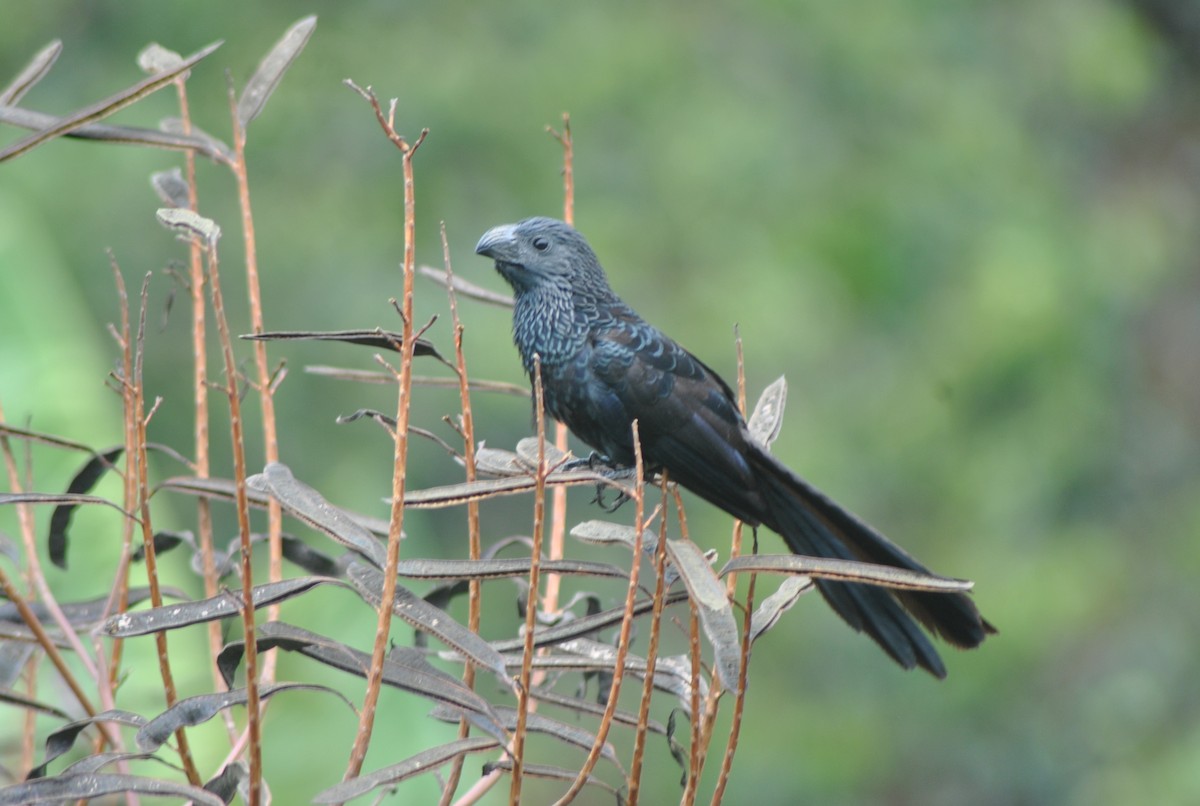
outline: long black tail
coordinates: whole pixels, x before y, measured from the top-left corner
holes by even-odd
[[[941,679],[947,672],[931,642],[913,619],[954,646],[967,649],[977,646],[996,629],[983,618],[967,594],[895,590],[858,583],[846,583],[818,580],[817,586],[831,607],[854,629],[866,632],[893,658],[907,670],[919,665]],[[906,552],[800,478],[758,445],[752,447],[749,458],[769,511],[762,523],[780,534],[794,553],[817,557],[858,560],[929,573],[927,569]]]

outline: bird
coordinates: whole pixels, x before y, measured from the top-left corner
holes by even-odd
[[[494,260],[495,268],[515,293],[511,334],[531,382],[538,364],[545,410],[613,467],[635,466],[632,424],[636,419],[645,471],[665,471],[669,479],[752,527],[765,526],[781,536],[793,554],[862,561],[927,573],[928,569],[904,550],[788,468],[751,435],[731,388],[714,370],[640,316],[614,292],[596,255],[584,237],[566,222],[546,217],[534,217],[490,228],[479,240],[474,252]],[[966,593],[889,589],[868,584],[818,579],[816,585],[832,609],[857,632],[864,632],[904,669],[923,668],[938,678],[946,677],[946,666],[921,626],[954,647],[975,648],[995,630]]]

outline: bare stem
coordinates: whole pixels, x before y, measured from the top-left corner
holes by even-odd
[[[396,132],[394,125],[394,103],[389,116],[385,118],[377,98],[369,87],[364,90],[348,80],[347,84],[367,100],[386,136],[401,151],[404,194],[404,244],[403,273],[404,295],[401,309],[402,329],[401,357],[393,460],[392,501],[383,588],[371,661],[359,724],[344,779],[356,777],[360,773],[373,730],[382,680],[396,590],[396,578],[404,513],[413,355],[413,290],[415,271],[415,196],[412,165],[412,158],[427,134],[425,129],[412,144]]]
[[[634,537],[630,572],[623,617],[619,634],[612,681],[605,710],[597,730],[595,740],[584,763],[571,786],[557,803],[561,806],[571,802],[581,790],[598,760],[606,742],[616,709],[624,674],[636,601],[642,552],[644,521],[644,470],[638,423],[635,419],[631,425],[635,459],[635,485],[633,491],[633,499],[635,504]]]

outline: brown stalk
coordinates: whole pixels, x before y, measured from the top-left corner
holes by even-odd
[[[193,355],[194,457],[194,471],[197,478],[206,479],[210,477],[210,451],[207,359],[205,277],[202,246],[197,239],[190,239],[188,276],[191,306],[191,335]],[[215,597],[218,591],[218,578],[215,564],[211,502],[206,497],[197,497],[197,524],[205,598]],[[226,685],[216,666],[216,659],[223,645],[221,624],[215,620],[205,624],[210,655],[210,670],[215,691],[225,691]],[[198,196],[195,152],[185,151],[185,166],[189,209],[198,213]],[[192,127],[186,82],[182,77],[175,81],[184,134],[191,135]],[[236,741],[237,731],[232,714],[225,709],[222,714],[230,740]]]
[[[616,709],[625,670],[637,593],[642,551],[644,520],[644,470],[638,422],[634,420],[631,425],[635,459],[635,484],[633,490],[635,509],[634,528],[635,532],[629,582],[619,636],[611,686],[605,710],[597,730],[595,740],[584,763],[571,786],[557,803],[560,806],[570,803],[582,789],[596,764],[606,741]]]
[[[247,290],[252,332],[258,334],[264,332],[262,300],[257,266],[255,229],[253,221],[245,151],[246,133],[238,108],[238,101],[230,80],[228,90],[235,159],[231,166],[236,181],[244,244]],[[252,345],[256,369],[256,383],[261,407],[265,459],[268,464],[280,461],[271,375],[267,362],[265,341],[255,340]],[[274,582],[282,579],[282,511],[279,502],[273,497],[268,500],[268,538],[269,556],[268,573],[269,581]],[[277,653],[271,653],[263,660],[262,681],[269,683],[274,680]],[[276,603],[267,608],[267,621],[278,620],[280,610]]]
[[[244,657],[247,699],[246,703],[249,764],[249,806],[258,806],[262,801],[261,723],[257,647],[255,637],[255,614],[252,606],[253,576],[251,534],[246,479],[245,441],[238,384],[238,372],[220,286],[216,242],[210,240],[206,245],[209,288],[223,361],[226,382],[224,390],[229,402],[236,507],[240,544],[240,566],[242,585],[242,604],[241,611],[244,643]]]
[[[689,654],[691,659],[690,702],[691,744],[689,758],[689,770],[684,794],[680,803],[690,804],[694,803],[702,761],[700,721],[701,717],[700,680],[702,669],[702,656],[697,605],[689,599]],[[676,487],[673,494],[680,525],[681,539],[689,539],[685,513],[682,499]]]
[[[459,425],[463,440],[463,455],[466,481],[475,481],[476,475],[474,429],[467,370],[463,346],[464,329],[459,316],[445,226],[443,221],[441,231],[444,269],[448,278],[447,293],[454,331],[455,364],[459,385],[461,416]],[[469,559],[478,560],[482,555],[478,502],[470,501],[467,505]],[[478,634],[480,625],[482,583],[474,578],[469,581],[469,600],[468,629]],[[443,806],[449,804],[458,785],[465,757],[461,755],[455,758],[448,773],[439,803]],[[464,665],[463,682],[469,688],[473,688],[475,679],[475,667],[469,663]],[[470,724],[464,717],[459,726],[459,739],[467,738]]]
[[[148,291],[151,274],[147,273],[144,278],[140,298],[140,312],[135,345],[132,354],[133,361],[132,372],[124,386],[127,408],[127,435],[126,454],[131,464],[126,480],[127,491],[132,487],[139,511],[145,557],[145,563],[152,607],[163,607],[149,502],[150,495],[147,470],[146,429],[149,418],[145,410],[144,387],[142,379],[146,310],[148,306]],[[154,633],[167,708],[172,706],[179,700],[171,669],[166,630]],[[181,728],[175,733],[180,759],[189,782],[198,787],[204,785],[191,753],[185,730]],[[127,342],[125,352],[125,361],[128,366],[130,350]],[[127,584],[122,583],[122,597],[127,593]]]
[[[547,125],[547,130],[561,144],[563,151],[564,202],[564,222],[573,225],[574,219],[573,144],[571,136],[569,113],[563,113],[563,129],[561,133]],[[556,487],[552,493],[551,524],[549,557],[553,560],[563,559],[565,551],[566,517],[567,504],[565,487]],[[549,613],[557,613],[558,607],[561,578],[558,574],[549,574],[546,581],[545,608]],[[555,447],[564,454],[568,448],[568,428],[562,423],[555,423]]]
[[[538,603],[545,508],[546,478],[550,472],[545,458],[545,415],[540,356],[535,354],[533,376],[538,447],[531,555],[522,663],[517,689],[517,722],[512,741],[511,753],[513,762],[510,792],[510,804],[519,804],[524,770],[524,744],[526,736],[526,721],[530,706],[529,692],[531,688],[534,635]]]
[[[737,689],[733,708],[731,728],[711,802],[715,806],[721,802],[727,785],[743,721],[750,654],[750,637],[755,598],[757,575],[750,573],[744,609],[741,655]],[[743,348],[739,330],[734,329],[737,358],[737,385],[739,406],[744,415],[747,410]],[[731,557],[740,556],[742,549],[743,523],[735,519],[733,529]],[[728,593],[732,602],[736,593],[736,574],[729,574]]]
[[[664,606],[666,557],[668,481],[666,471],[662,471],[660,483],[663,498],[662,505],[663,516],[660,523],[658,542],[655,550],[654,565],[656,577],[654,600],[647,653],[647,666],[639,708],[639,712],[629,778],[629,789],[627,801],[630,806],[636,806],[640,793],[640,779],[645,749],[645,743],[648,727],[650,702],[652,698],[661,628],[661,618]]]
[[[371,87],[363,89],[347,79],[347,84],[369,102],[385,135],[401,152],[404,189],[404,248],[403,269],[404,293],[401,311],[402,329],[401,358],[398,395],[392,488],[392,501],[383,589],[372,656],[359,724],[344,780],[356,777],[361,770],[372,734],[382,682],[383,665],[387,649],[397,581],[396,577],[404,512],[412,370],[414,344],[413,331],[413,283],[415,272],[415,201],[412,158],[429,131],[425,129],[411,145],[394,129],[395,99],[386,118]]]

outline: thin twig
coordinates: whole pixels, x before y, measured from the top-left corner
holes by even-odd
[[[190,239],[188,281],[191,305],[191,335],[193,362],[192,382],[194,417],[193,437],[194,453],[194,472],[197,478],[206,479],[210,477],[210,444],[207,360],[206,285],[202,245],[198,239]],[[218,578],[215,559],[211,502],[205,496],[196,499],[197,511],[197,528],[201,561],[202,581],[206,598],[216,597],[218,590]],[[209,665],[215,691],[225,691],[227,686],[215,663],[223,644],[220,622],[214,620],[206,624],[210,661]],[[199,213],[195,152],[189,151],[184,154],[189,210]],[[186,136],[193,131],[185,79],[176,79],[177,94],[183,131]],[[230,741],[235,742],[238,732],[232,713],[227,708],[222,714]]]
[[[377,98],[369,87],[364,90],[348,79],[346,84],[367,100],[386,136],[401,152],[404,189],[404,234],[402,328],[401,355],[393,462],[392,500],[383,587],[371,660],[358,729],[344,777],[344,781],[359,775],[370,742],[381,688],[397,582],[396,577],[404,515],[404,496],[406,481],[412,370],[414,348],[413,329],[413,293],[415,270],[415,197],[412,158],[428,133],[426,128],[412,144],[396,132],[394,125],[395,102],[391,105],[390,114],[385,118]]]
[[[147,469],[146,434],[147,417],[145,413],[144,390],[142,375],[145,330],[149,285],[152,274],[148,272],[144,278],[140,296],[140,307],[131,374],[127,386],[127,437],[126,454],[132,461],[126,483],[127,489],[133,487],[135,501],[140,511],[145,564],[152,607],[163,607],[149,502],[150,494]],[[170,663],[167,632],[159,631],[154,634],[167,708],[174,706],[178,698]],[[203,781],[195,765],[184,728],[180,727],[175,733],[178,751],[189,783],[195,786],[203,786]],[[128,348],[125,359],[128,364]]]
[[[574,223],[573,147],[568,113],[564,113],[562,134],[547,126],[548,130],[562,146],[563,154],[564,200],[564,219],[569,225]],[[565,487],[556,487],[552,493],[551,524],[549,558],[553,560],[563,559],[565,553],[566,516],[567,510],[567,491]],[[553,616],[558,610],[561,576],[549,573],[546,580],[545,610]],[[555,447],[561,453],[568,451],[568,428],[560,421],[555,428]]]
[[[249,769],[248,783],[249,791],[248,806],[257,806],[262,802],[261,723],[262,714],[260,705],[255,613],[251,604],[253,600],[253,576],[251,535],[246,478],[245,442],[238,382],[238,368],[234,357],[231,338],[220,285],[216,242],[208,242],[206,251],[209,285],[224,367],[226,385],[224,389],[229,405],[234,474],[236,509],[240,542],[240,566],[242,586],[242,605],[241,609],[244,649]]]
[[[636,806],[640,792],[640,782],[649,718],[649,709],[654,689],[654,680],[657,662],[657,654],[661,630],[661,618],[664,606],[667,533],[667,505],[669,493],[667,474],[665,470],[661,473],[660,484],[662,495],[662,516],[654,559],[654,566],[656,578],[653,609],[646,657],[647,666],[639,708],[638,719],[629,778],[629,791],[627,801],[630,806]]]
[[[248,299],[252,333],[264,333],[263,309],[257,264],[256,237],[252,213],[245,148],[246,133],[238,107],[238,100],[231,81],[228,93],[235,158],[231,167],[237,186],[239,207],[241,214]],[[253,348],[256,370],[256,383],[261,409],[265,460],[269,464],[279,462],[279,451],[272,379],[264,341],[254,340]],[[282,510],[278,501],[272,496],[268,502],[268,578],[272,583],[282,579]],[[264,660],[261,675],[262,682],[269,684],[275,680],[276,653],[271,653]],[[278,621],[280,611],[278,603],[267,607],[267,621]]]
[[[619,633],[612,680],[605,710],[596,732],[595,740],[584,763],[571,786],[558,802],[558,806],[564,806],[575,798],[587,781],[604,748],[616,708],[624,675],[638,590],[638,584],[643,542],[644,518],[644,469],[638,421],[634,420],[631,425],[635,462],[635,482],[633,497],[635,505],[634,532],[631,566],[623,617]]]
[[[751,631],[756,589],[757,575],[752,572],[749,577],[745,604],[743,610],[743,629],[738,684],[735,696],[730,731],[711,802],[712,806],[720,804],[727,786],[744,716],[751,645]],[[739,406],[744,416],[747,409],[746,389],[743,347],[739,329],[735,328],[735,340],[737,359],[737,386]],[[735,519],[732,536],[731,557],[739,556],[742,550],[743,522]],[[727,581],[729,598],[733,602],[736,592],[736,573],[731,573]]]
[[[447,285],[447,294],[454,330],[455,363],[459,385],[461,416],[458,430],[463,438],[463,458],[466,482],[473,482],[476,477],[474,429],[467,370],[463,346],[464,329],[459,316],[445,224],[442,222],[440,230],[442,243],[444,269],[450,281]],[[469,559],[478,560],[482,555],[478,501],[470,501],[467,505],[468,543]],[[469,583],[469,601],[468,628],[477,634],[480,628],[482,583],[480,579],[472,578]],[[441,806],[449,804],[458,785],[465,757],[459,754],[453,761],[444,786],[440,802]],[[464,665],[463,682],[469,689],[474,687],[475,667],[468,662]],[[459,724],[459,739],[469,736],[469,722],[464,717]]]
[[[512,774],[510,790],[510,803],[519,805],[524,771],[524,746],[526,735],[526,720],[530,708],[531,672],[534,653],[534,636],[539,605],[539,583],[545,509],[546,478],[550,471],[546,459],[544,400],[540,356],[535,353],[533,377],[538,446],[530,570],[528,581],[528,599],[526,605],[522,662],[517,690],[518,699],[516,728],[512,742]]]

